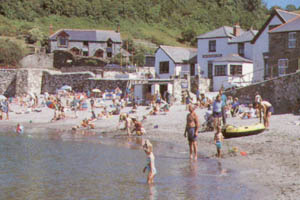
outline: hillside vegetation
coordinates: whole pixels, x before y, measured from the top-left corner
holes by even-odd
[[[247,29],[251,27],[255,29],[259,29],[265,21],[269,12],[261,0],[8,0],[0,0],[0,35],[5,36],[21,37],[25,38],[28,43],[33,43],[38,42],[40,46],[47,44],[47,38],[49,35],[49,29],[50,23],[53,27],[53,31],[63,28],[94,29],[107,29],[116,30],[119,24],[123,39],[135,40],[136,39],[147,41],[158,45],[160,44],[184,46],[195,46],[196,36],[221,26],[227,25],[231,26],[236,23],[240,24],[242,28]]]

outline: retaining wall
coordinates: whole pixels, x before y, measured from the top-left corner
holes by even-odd
[[[281,114],[294,112],[297,106],[297,102],[300,98],[300,71],[295,73],[291,74],[270,80],[262,82],[245,87],[226,92],[226,94],[234,97],[238,97],[241,103],[253,103],[254,101],[256,91],[261,95],[263,100],[269,101],[273,106],[276,114]]]

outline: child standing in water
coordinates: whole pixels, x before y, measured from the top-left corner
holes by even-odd
[[[153,151],[152,145],[149,140],[146,140],[143,146],[143,148],[147,156],[147,163],[144,169],[143,168],[143,173],[145,173],[147,169],[148,173],[147,180],[148,185],[149,184],[153,183],[154,176],[155,176],[157,172],[156,173],[155,163],[155,159],[154,155],[152,151]]]
[[[221,125],[217,126],[217,132],[215,134],[214,140],[217,150],[217,157],[220,158],[221,158],[221,150],[223,139],[224,138],[222,133],[221,130],[221,126],[219,126]]]

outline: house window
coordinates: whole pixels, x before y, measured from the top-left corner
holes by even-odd
[[[88,41],[84,41],[83,44],[84,46],[88,46]]]
[[[268,59],[264,59],[264,68],[265,78],[268,77],[270,73],[269,74],[269,70]]]
[[[112,53],[111,52],[107,52],[107,57],[111,58],[112,57]]]
[[[58,42],[58,46],[63,47],[67,47],[68,45],[68,39],[65,37],[59,37],[58,40],[59,44]]]
[[[169,72],[169,61],[165,61],[167,62],[160,62],[159,67],[159,73],[162,74],[168,74]]]
[[[209,43],[209,52],[216,52],[216,40],[210,40]]]
[[[190,67],[190,76],[195,76],[195,64],[191,64]]]
[[[226,76],[226,65],[216,65],[214,66],[215,68],[215,74],[213,75],[218,76]]]
[[[286,74],[286,71],[288,67],[288,59],[279,59],[278,62],[278,75],[281,76]]]
[[[238,54],[243,57],[244,57],[244,43],[238,43]]]
[[[234,76],[241,75],[242,75],[242,65],[230,65],[230,75]]]
[[[290,32],[288,35],[288,48],[296,48],[296,32]]]

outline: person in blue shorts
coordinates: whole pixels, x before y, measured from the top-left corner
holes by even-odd
[[[219,126],[221,125],[217,126],[217,130],[214,137],[214,142],[216,146],[217,152],[217,157],[220,158],[221,158],[221,151],[223,139],[224,138],[222,133],[221,130],[221,126]]]
[[[186,137],[188,136],[189,147],[190,151],[190,159],[192,159],[193,157],[193,153],[194,151],[194,160],[197,160],[197,139],[199,127],[199,122],[197,114],[194,112],[195,108],[193,105],[189,105],[189,112],[191,112],[187,115],[187,119],[186,128],[184,133],[184,137]]]

